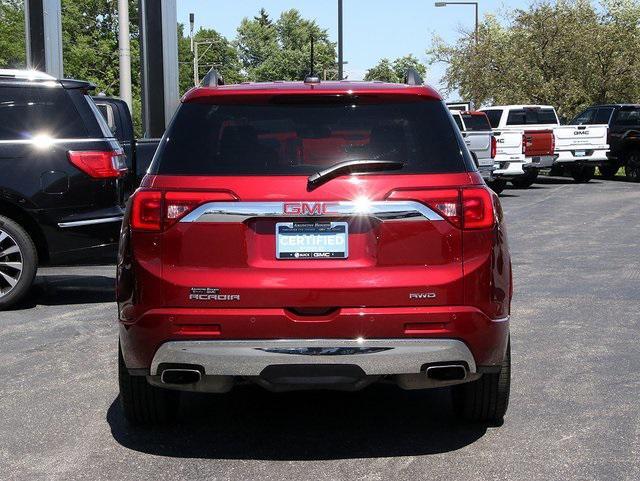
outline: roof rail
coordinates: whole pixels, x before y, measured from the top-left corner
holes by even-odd
[[[218,71],[213,68],[211,68],[207,73],[202,80],[200,85],[206,87],[216,87],[220,85],[224,85],[224,80],[222,76]]]
[[[410,68],[406,70],[404,78],[404,83],[410,85],[423,85],[424,83],[423,79],[422,78],[418,72],[414,69]]]
[[[17,79],[24,80],[56,80],[56,78],[46,73],[37,70],[25,69],[0,69],[0,77],[5,78]]]

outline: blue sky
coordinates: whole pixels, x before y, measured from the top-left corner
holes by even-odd
[[[422,61],[426,61],[425,51],[429,46],[433,34],[439,35],[448,41],[455,41],[460,28],[474,28],[474,6],[448,6],[444,8],[436,8],[433,0],[344,0],[344,45],[345,73],[352,79],[361,79],[367,69],[377,63],[379,59],[386,57],[391,59],[411,53]],[[234,38],[236,29],[243,17],[253,17],[263,6],[273,18],[277,18],[282,11],[295,7],[307,18],[315,19],[320,26],[328,29],[333,40],[337,42],[337,0],[237,0],[233,1],[207,0],[178,0],[178,21],[188,25],[189,12],[195,13],[196,30],[200,27],[214,28],[229,39]],[[479,0],[480,17],[486,13],[496,13],[507,8],[527,8],[531,0]],[[438,64],[430,67],[427,82],[438,87],[444,68]]]

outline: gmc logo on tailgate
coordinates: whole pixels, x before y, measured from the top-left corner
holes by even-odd
[[[323,215],[331,213],[330,208],[334,203],[316,202],[289,202],[284,204],[284,214],[291,215]]]

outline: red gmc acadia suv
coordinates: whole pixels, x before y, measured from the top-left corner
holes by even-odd
[[[129,203],[121,232],[117,287],[120,328],[119,375],[121,400],[126,418],[133,423],[161,423],[176,414],[180,391],[227,392],[237,383],[254,382],[270,390],[321,389],[357,390],[377,381],[393,382],[405,390],[450,386],[455,411],[468,420],[500,424],[507,408],[510,382],[509,314],[512,289],[510,258],[501,207],[497,196],[484,184],[445,104],[436,91],[415,81],[408,85],[373,82],[319,82],[314,79],[303,82],[248,83],[194,88],[185,95],[142,184]]]

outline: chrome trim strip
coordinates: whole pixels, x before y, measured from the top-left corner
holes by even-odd
[[[77,221],[65,222],[58,223],[58,227],[63,228],[75,227],[82,226],[99,224],[115,222],[121,222],[123,218],[122,214],[121,216],[108,217],[95,219],[81,220]]]
[[[312,201],[307,204],[322,204],[328,206],[329,210],[323,214],[295,214],[285,213],[285,204],[296,204],[300,201],[282,202],[210,202],[197,208],[180,220],[180,222],[242,222],[250,218],[263,217],[283,217],[287,218],[314,217],[344,217],[371,216],[383,221],[388,220],[403,220],[412,219],[436,221],[444,220],[440,215],[425,205],[415,201],[391,201],[356,202],[348,201],[332,202]]]
[[[506,317],[494,319],[492,319],[492,322],[508,322],[510,320],[510,316],[506,316]]]
[[[301,339],[297,340],[264,340],[172,341],[162,344],[154,356],[149,375],[157,375],[160,363],[174,363],[195,364],[203,367],[206,375],[227,375],[258,376],[267,366],[287,364],[351,364],[359,366],[368,375],[403,374],[419,374],[424,364],[439,362],[454,363],[465,362],[469,367],[469,373],[476,373],[476,364],[472,354],[464,342],[452,339],[314,339],[310,340]]]
[[[113,137],[103,138],[70,138],[46,139],[46,145],[49,145],[63,143],[73,143],[96,142],[105,142],[115,140]],[[26,145],[33,144],[38,144],[39,140],[31,139],[10,139],[8,140],[0,140],[0,144],[22,144]]]

